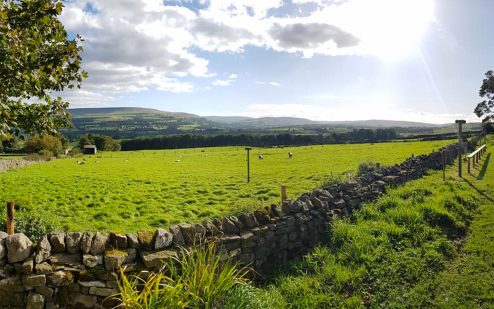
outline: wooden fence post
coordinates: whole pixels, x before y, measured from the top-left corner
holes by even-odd
[[[284,201],[287,200],[286,185],[281,185],[281,203],[283,204]]]
[[[14,215],[15,211],[14,206],[15,205],[13,201],[9,201],[8,203],[7,201],[7,234],[9,235],[13,235],[15,232],[15,228]]]
[[[252,149],[252,147],[246,147],[245,149],[247,153],[247,183],[251,182],[250,181],[250,152]]]

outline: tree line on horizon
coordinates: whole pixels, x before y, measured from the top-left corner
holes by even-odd
[[[353,131],[327,134],[304,134],[306,135],[285,133],[281,134],[238,134],[240,135],[227,134],[211,136],[186,134],[184,135],[175,135],[151,138],[146,138],[125,140],[121,141],[121,151],[152,149],[167,149],[204,147],[235,146],[249,145],[259,147],[284,146],[302,146],[318,144],[330,144],[360,142],[373,142],[388,141],[397,138],[398,135],[394,129],[354,129]]]

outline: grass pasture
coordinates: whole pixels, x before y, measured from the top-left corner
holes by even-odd
[[[354,170],[361,161],[371,160],[386,165],[394,164],[402,161],[413,154],[418,155],[437,149],[452,141],[435,141],[431,142],[399,142],[374,144],[332,145],[300,147],[272,148],[267,149],[255,148],[251,153],[251,182],[246,184],[246,154],[243,147],[232,147],[108,153],[46,162],[0,174],[0,201],[15,200],[18,208],[18,215],[29,213],[45,219],[60,228],[67,230],[95,230],[132,231],[184,222],[194,222],[224,214],[233,213],[279,201],[279,184],[287,184],[288,196],[295,197],[304,192],[318,187],[331,173],[338,174]],[[258,160],[257,153],[262,153],[265,160]],[[287,152],[292,152],[295,156],[289,160]],[[85,164],[77,164],[84,159]]]

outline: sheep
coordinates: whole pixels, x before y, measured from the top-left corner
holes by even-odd
[[[289,159],[293,158],[293,153],[291,152],[288,153],[288,157]]]
[[[262,154],[259,154],[258,156],[259,160],[263,160],[264,158]]]

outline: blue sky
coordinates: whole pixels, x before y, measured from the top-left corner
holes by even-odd
[[[391,119],[442,123],[461,118],[476,122],[472,110],[479,101],[478,90],[486,71],[494,68],[494,44],[491,38],[493,2],[488,0],[465,1],[461,0],[289,0],[177,0],[171,1],[149,0],[115,0],[83,1],[68,1],[61,19],[70,33],[79,33],[84,39],[83,65],[90,77],[84,81],[82,89],[64,94],[74,107],[136,106],[203,115],[292,116],[321,120]]]

